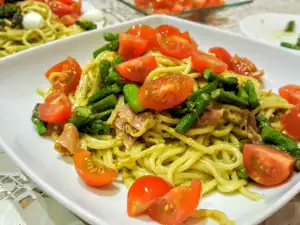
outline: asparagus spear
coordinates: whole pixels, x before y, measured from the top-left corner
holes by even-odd
[[[264,127],[269,126],[271,126],[270,123],[267,118],[263,115],[259,115],[256,119],[258,122],[260,130],[261,129]]]
[[[111,132],[111,128],[110,127],[107,123],[103,121],[98,119],[99,120],[94,120],[90,122],[87,123],[81,131],[85,133],[92,134],[90,135],[101,134],[109,134]]]
[[[184,116],[177,125],[175,129],[176,131],[180,133],[184,133],[188,131],[193,125],[197,123],[198,119],[198,114],[195,112],[191,112],[193,113],[189,113]]]
[[[300,44],[300,43],[297,42],[298,44],[293,44],[286,42],[282,42],[279,44],[283,47],[292,49],[296,50],[300,50],[300,45],[297,45]]]
[[[105,33],[104,35],[104,39],[107,41],[112,42],[110,41],[115,41],[119,40],[119,34],[117,33]]]
[[[196,91],[191,93],[188,97],[188,101],[194,101],[198,98],[196,97],[202,96],[200,95],[207,93],[205,94],[209,94],[213,91],[217,89],[217,82],[211,82],[213,83],[208,83],[208,84],[200,88]]]
[[[104,51],[108,50],[111,51],[117,51],[119,47],[119,42],[117,41],[113,41],[109,43],[100,48],[95,50],[93,53],[93,56],[95,59],[98,55]]]
[[[88,121],[89,122],[95,120],[107,120],[109,116],[110,116],[113,111],[113,109],[110,109],[99,113],[94,114],[93,113],[90,117]]]
[[[90,106],[93,113],[105,111],[105,110],[110,109],[116,106],[117,102],[117,99],[115,95],[112,94],[99,101]]]
[[[76,107],[73,111],[72,116],[69,121],[71,123],[75,125],[77,129],[80,129],[83,125],[87,123],[90,118],[90,117],[92,114],[92,112],[90,108],[85,106],[78,106],[80,107]]]
[[[227,92],[222,89],[217,89],[211,93],[212,98],[219,102],[227,104],[231,104],[239,107],[243,107],[245,108],[249,107],[249,106],[248,102],[241,98],[230,92]]]
[[[260,104],[256,91],[255,87],[252,81],[251,80],[247,80],[247,81],[244,86],[245,89],[249,97],[249,104],[251,109],[254,109],[261,105]]]
[[[238,90],[237,96],[241,98],[246,101],[249,101],[249,97],[246,91],[243,87],[239,87]]]
[[[88,99],[88,104],[92,104],[106,97],[111,94],[117,94],[121,92],[121,91],[120,87],[116,84],[115,84],[108,86],[104,88],[103,89],[96,92],[91,96]]]
[[[197,100],[195,103],[195,111],[191,113],[186,114],[177,125],[175,129],[176,131],[180,133],[184,133],[188,131],[197,121],[199,117],[200,116],[202,115],[209,104],[210,96],[207,94],[202,94]]]
[[[124,82],[120,75],[117,71],[111,71],[104,81],[105,85],[110,85],[114,84],[123,85],[124,83]]]
[[[112,62],[112,66],[113,68],[117,65],[123,62],[124,61],[123,57],[119,56],[118,56],[114,58]]]
[[[261,136],[264,142],[281,146],[287,150],[288,153],[291,150],[297,149],[298,147],[297,143],[294,141],[289,137],[283,133],[276,130],[275,130],[269,126],[264,126],[266,127],[263,127],[261,132]]]
[[[101,81],[105,81],[105,80],[109,73],[109,69],[111,68],[111,62],[107,60],[101,60],[100,63],[100,70],[99,70]]]
[[[97,28],[97,25],[91,21],[88,21],[78,20],[77,19],[76,24],[82,28],[82,29],[87,30],[92,30]]]
[[[133,111],[136,113],[142,112],[143,111],[147,109],[141,104],[141,103],[138,98],[138,93],[139,87],[135,84],[126,84],[125,86],[124,84],[123,91],[125,100]]]
[[[295,24],[296,26],[295,21],[289,21],[284,31],[287,32],[294,32],[295,28]]]
[[[236,171],[237,175],[240,179],[248,179],[249,177],[246,170],[243,166],[239,166],[241,167],[238,167]]]
[[[236,89],[238,85],[238,79],[235,77],[224,78],[215,74],[210,70],[209,69],[204,71],[204,78],[207,82],[211,82],[215,81],[218,82],[218,86],[219,88],[223,88],[227,91],[232,91],[236,90]]]
[[[36,104],[32,112],[32,115],[31,119],[32,121],[35,125],[36,130],[38,134],[42,136],[43,135],[47,132],[47,128],[46,127],[47,123],[44,123],[46,122],[40,120],[39,118],[39,114],[38,107],[39,109],[39,104]]]

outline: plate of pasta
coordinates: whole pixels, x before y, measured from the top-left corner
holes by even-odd
[[[78,34],[82,32],[104,27],[108,19],[109,24],[117,19],[112,19],[113,16],[109,16],[102,10],[98,9],[87,1],[75,0],[25,0],[0,0],[0,58],[34,47],[41,45],[45,43]]]
[[[168,16],[151,16],[100,30],[96,30],[42,46],[0,61],[3,72],[0,76],[0,103],[4,106],[0,113],[1,126],[0,131],[1,143],[8,154],[38,185],[72,211],[91,224],[200,224],[234,224],[253,225],[261,222],[289,201],[300,189],[300,177],[297,172],[300,167],[300,152],[297,141],[300,137],[299,126],[299,85],[297,87],[298,57],[283,50],[215,29]]]

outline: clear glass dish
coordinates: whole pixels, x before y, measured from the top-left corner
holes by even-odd
[[[213,10],[220,10],[226,8],[234,7],[250,3],[251,3],[255,0],[225,0],[225,4],[220,6],[211,7],[199,8],[191,10],[178,13],[171,14],[167,14],[170,15],[180,17],[187,18],[196,14],[204,14]],[[145,15],[151,15],[155,14],[150,10],[152,9],[141,7],[136,7],[134,3],[134,0],[117,0],[120,2],[137,11]]]

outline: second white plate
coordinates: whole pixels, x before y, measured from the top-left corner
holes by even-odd
[[[265,13],[263,14],[252,15],[245,18],[240,22],[240,27],[243,33],[249,37],[274,46],[280,46],[280,42],[284,41],[295,44],[300,32],[300,15],[287,14],[271,13]],[[289,21],[294,20],[296,24],[295,32],[290,33],[284,32],[284,30]],[[300,55],[300,51],[283,48],[286,50],[296,54]]]

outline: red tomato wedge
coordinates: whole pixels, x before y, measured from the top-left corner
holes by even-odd
[[[45,99],[45,103],[40,104],[39,107],[39,118],[43,121],[45,121],[49,123],[63,123],[68,121],[71,116],[72,113],[69,101],[67,97],[64,93],[58,92],[54,92]]]
[[[300,102],[300,86],[298,85],[288,84],[290,85],[286,85],[280,88],[279,91],[280,96],[289,102],[289,103],[294,104],[299,104]]]
[[[151,0],[134,0],[135,5],[139,7],[142,6],[146,6],[151,2],[153,1]]]
[[[169,9],[173,7],[173,6],[176,2],[176,0],[152,0],[152,5],[154,9],[167,8]]]
[[[157,68],[157,64],[154,56],[142,56],[144,57],[135,58],[117,65],[116,68],[122,77],[128,80],[135,82],[143,82],[149,74],[152,71]]]
[[[196,41],[192,39],[189,33],[190,32],[185,31],[187,32],[184,32],[181,34],[181,38],[182,37],[189,41],[190,45],[191,43],[196,49],[198,46],[199,45],[195,42]]]
[[[287,133],[290,136],[297,140],[300,140],[300,104],[296,105],[285,113],[282,118],[281,121],[281,123],[284,129]]]
[[[193,66],[195,69],[202,73],[203,71],[207,69],[211,69],[214,73],[219,74],[223,72],[228,68],[227,64],[222,61],[218,58],[212,55],[207,54],[203,52],[195,51],[194,53],[193,51],[192,58],[191,56]]]
[[[179,105],[186,100],[188,96],[192,91],[194,80],[190,77],[186,75],[176,74],[167,75],[151,81],[145,84],[140,88],[138,93],[138,97],[141,103],[146,107],[151,109],[160,110],[165,110]]]
[[[0,0],[0,5],[4,5],[5,4],[4,1],[6,0]]]
[[[54,1],[49,1],[48,6],[49,4],[49,6],[53,12],[54,13],[59,16],[63,16],[68,14],[71,13],[72,9],[73,9],[72,5],[68,5],[63,3],[59,1],[53,0]]]
[[[262,70],[258,70],[255,64],[250,60],[246,58],[242,58],[237,55],[235,55],[232,57],[231,70],[234,72],[238,74],[240,74],[252,77],[259,79],[264,75],[264,71]]]
[[[243,151],[243,158],[245,167],[247,172],[251,179],[262,185],[267,186],[274,186],[283,183],[293,172],[296,160],[289,154],[263,145],[249,144],[245,144]]]
[[[73,4],[73,0],[58,0],[58,1],[68,5],[72,5]]]
[[[165,55],[168,56],[180,59],[183,59],[188,57],[192,55],[192,52],[196,50],[198,48],[193,45],[187,40],[186,39],[179,36],[162,36],[161,34],[157,34],[157,38],[159,45],[160,52]]]
[[[162,196],[169,192],[173,187],[173,186],[163,179],[159,177],[150,175],[148,176],[144,176],[137,179],[130,188],[128,193],[127,200],[127,213],[129,217],[137,216],[145,212],[152,204],[157,198]]]
[[[198,205],[201,198],[202,190],[202,182],[197,179],[193,179],[191,185],[186,187],[182,186],[173,188],[172,190],[165,195],[157,199],[151,206],[147,213],[151,218],[161,224],[168,225],[177,225],[181,223],[191,216],[196,209]]]
[[[222,47],[214,47],[209,49],[209,52],[215,54],[215,56],[221,60],[228,65],[228,68],[231,68],[231,59],[232,57],[228,51]]]
[[[123,33],[121,33],[119,39],[119,55],[123,57],[126,61],[127,60],[138,57],[145,53],[147,51],[148,41],[134,35]]]
[[[80,16],[77,16],[65,15],[61,17],[60,20],[65,26],[69,26],[74,24],[79,17]]]
[[[147,51],[158,46],[158,44],[156,38],[156,34],[155,30],[151,27],[147,25],[139,24],[141,25],[136,25],[130,28],[127,32],[129,34],[137,36],[143,39],[144,40],[148,41],[148,44]]]
[[[161,34],[163,36],[171,36],[175,35],[176,36],[180,36],[181,34],[180,30],[177,28],[171,25],[163,24],[165,25],[161,25],[155,28],[155,32]]]
[[[54,80],[54,87],[64,88],[63,89],[65,94],[69,94],[70,92],[74,91],[79,83],[81,76],[82,71],[80,66],[77,61],[73,58],[72,57],[68,57],[67,59],[55,65],[46,72],[45,76],[49,79],[50,79],[50,75],[55,72],[57,72],[61,73],[60,77]]]
[[[94,187],[101,187],[110,183],[117,177],[117,172],[114,170],[92,159],[91,153],[87,151],[82,151],[78,152],[75,152],[73,156],[73,160],[75,168],[80,178],[88,185]]]

